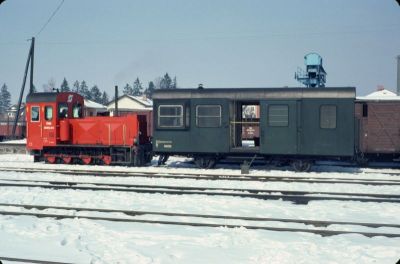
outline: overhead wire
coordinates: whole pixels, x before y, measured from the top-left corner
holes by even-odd
[[[59,10],[63,4],[65,0],[61,0],[60,4],[57,7],[53,12],[52,14],[46,22],[35,36],[35,37],[39,36],[39,35],[46,27]]]

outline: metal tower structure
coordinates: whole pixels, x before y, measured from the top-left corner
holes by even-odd
[[[307,87],[325,87],[326,77],[327,74],[323,67],[322,62],[322,58],[319,54],[315,53],[308,53],[304,58],[306,67],[305,71],[299,68],[295,74],[295,79]]]

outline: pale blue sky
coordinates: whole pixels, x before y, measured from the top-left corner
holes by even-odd
[[[400,54],[400,6],[393,0],[246,0],[168,0],[141,1],[131,0],[99,1],[90,0],[65,0],[64,4],[50,23],[37,38],[35,54],[35,70],[34,83],[39,90],[52,77],[58,86],[65,76],[71,85],[76,80],[86,80],[89,86],[96,85],[112,94],[114,85],[124,86],[127,82],[132,83],[137,76],[145,84],[168,71],[172,76],[176,75],[179,87],[195,87],[201,82],[206,87],[266,87],[301,86],[292,78],[298,66],[303,67],[303,56],[310,52],[318,52],[323,58],[327,75],[327,86],[357,86],[359,96],[372,91],[380,84],[391,90],[396,90],[396,56]],[[7,83],[15,101],[21,85],[29,44],[26,40],[37,33],[60,2],[59,0],[6,0],[0,7],[0,83]]]

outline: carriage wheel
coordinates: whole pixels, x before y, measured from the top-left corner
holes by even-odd
[[[312,162],[307,160],[294,160],[293,162],[292,160],[292,165],[295,171],[298,172],[306,172],[310,171],[312,164]]]
[[[71,164],[72,160],[72,157],[68,156],[64,157],[62,159],[65,164]]]
[[[83,163],[83,164],[88,165],[91,163],[92,159],[90,156],[82,156],[81,159]]]
[[[158,161],[158,165],[165,165],[166,161],[168,160],[169,156],[168,154],[160,154]]]
[[[207,157],[199,156],[195,156],[194,159],[194,161],[197,166],[198,167],[204,169],[208,169],[213,168],[216,164],[216,159],[213,157]]]

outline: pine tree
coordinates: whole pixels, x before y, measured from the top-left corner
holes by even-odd
[[[133,84],[133,86],[132,95],[137,96],[143,95],[142,94],[142,90],[143,88],[141,83],[140,82],[139,78],[137,78]]]
[[[85,81],[83,80],[80,85],[79,88],[79,93],[86,99],[91,100],[91,95],[88,87]]]
[[[152,97],[152,95],[154,91],[156,88],[156,87],[152,81],[150,81],[147,88],[146,89],[144,93],[145,93],[146,97],[151,99]]]
[[[177,87],[177,77],[175,76],[172,81],[172,85],[171,86],[172,89],[176,89]]]
[[[76,80],[73,85],[73,91],[77,93],[81,92],[80,91],[80,85],[78,80]]]
[[[64,78],[61,84],[60,89],[61,92],[70,92],[69,84],[68,83],[65,77]]]
[[[123,94],[126,95],[133,95],[133,88],[127,83],[123,89]]]
[[[102,94],[97,86],[98,85],[94,85],[90,90],[90,94],[91,98],[90,100],[95,101],[93,102],[101,103],[102,98]]]
[[[172,87],[172,81],[169,75],[168,74],[167,72],[162,79],[160,85],[160,89],[171,89]]]
[[[11,105],[11,95],[5,82],[1,88],[0,93],[0,112],[2,113],[6,112]]]
[[[108,94],[104,91],[103,91],[101,100],[101,104],[106,105],[109,103],[109,99]]]

